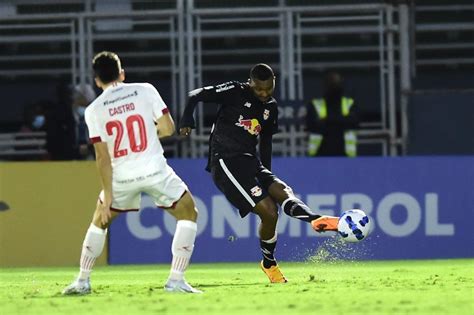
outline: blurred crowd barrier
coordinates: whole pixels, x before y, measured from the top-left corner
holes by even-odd
[[[20,162],[16,163],[0,163],[0,267],[21,266],[78,266],[84,235],[90,223],[100,189],[98,176],[94,162]],[[108,261],[106,252],[97,262],[104,265]]]

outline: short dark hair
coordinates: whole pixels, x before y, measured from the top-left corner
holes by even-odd
[[[257,64],[251,69],[250,74],[250,78],[252,79],[256,79],[261,81],[265,81],[273,78],[274,74],[272,68],[266,64],[262,63],[258,63],[260,64]]]
[[[98,78],[105,84],[115,81],[119,78],[120,73],[121,69],[121,63],[118,55],[112,52],[106,51],[102,51],[93,58],[92,65],[95,75]]]

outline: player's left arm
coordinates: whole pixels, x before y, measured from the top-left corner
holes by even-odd
[[[276,102],[273,107],[270,111],[269,119],[265,124],[260,135],[259,149],[260,153],[260,159],[264,167],[271,171],[272,157],[272,143],[273,135],[279,132],[278,121],[278,108]]]
[[[157,132],[159,139],[161,139],[172,136],[175,131],[175,125],[168,108],[161,96],[154,86],[150,84],[145,84],[146,90],[148,94],[148,98],[150,102],[152,110],[153,118],[156,126]]]
[[[271,132],[262,132],[260,135],[260,141],[259,145],[260,157],[263,166],[269,170],[271,170],[272,148],[272,140],[273,136]]]
[[[168,113],[167,113],[163,115],[157,120],[157,130],[159,138],[162,139],[171,136],[175,133],[175,125],[173,120],[170,114]]]
[[[111,219],[111,214],[110,207],[112,203],[112,169],[111,160],[106,142],[94,142],[94,147],[96,155],[96,163],[99,173],[104,194],[104,200],[102,200],[101,215],[101,221],[104,225]]]

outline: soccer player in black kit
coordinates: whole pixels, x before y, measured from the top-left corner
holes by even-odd
[[[265,64],[257,64],[251,69],[249,82],[245,83],[233,81],[218,85],[200,88],[190,92],[187,104],[179,124],[181,135],[188,136],[195,125],[193,114],[196,105],[200,102],[219,104],[217,115],[210,138],[209,162],[207,170],[211,172],[214,183],[226,197],[230,203],[238,209],[242,218],[251,212],[257,214],[261,220],[259,228],[260,246],[263,257],[261,267],[272,283],[282,283],[287,282],[278,265],[274,256],[277,238],[276,230],[279,204],[287,215],[310,223],[316,232],[337,231],[338,218],[314,214],[309,207],[295,196],[292,189],[271,172],[272,140],[273,134],[278,133],[278,110],[276,101],[272,96],[275,86],[275,77],[271,68]],[[255,147],[259,142],[259,155]]]

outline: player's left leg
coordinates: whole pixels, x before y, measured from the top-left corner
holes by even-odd
[[[279,180],[275,180],[268,188],[269,195],[277,202],[288,216],[310,223],[315,231],[319,232],[330,231],[337,231],[338,217],[328,216],[323,216],[313,213],[309,207],[295,196],[291,188],[283,182]]]
[[[176,229],[172,243],[172,252],[173,256],[169,278],[165,286],[165,290],[171,292],[202,293],[202,291],[196,289],[187,283],[184,276],[189,264],[194,249],[194,245],[197,232],[197,226],[196,222],[198,213],[190,191],[186,191],[174,206],[165,210],[173,216],[177,221]]]
[[[80,270],[76,279],[61,292],[65,295],[82,294],[88,294],[91,292],[90,279],[90,275],[96,260],[102,253],[106,239],[107,229],[111,222],[119,213],[113,211],[111,218],[107,224],[101,224],[99,208],[100,203],[98,200],[92,221],[87,231],[82,247],[80,262]]]
[[[274,255],[277,243],[277,234],[276,229],[278,218],[278,209],[274,201],[268,195],[265,198],[258,202],[253,210],[260,218],[261,222],[259,226],[260,246],[263,258],[261,262],[261,267],[262,269],[268,277],[271,283],[286,283],[287,281],[280,269]]]

